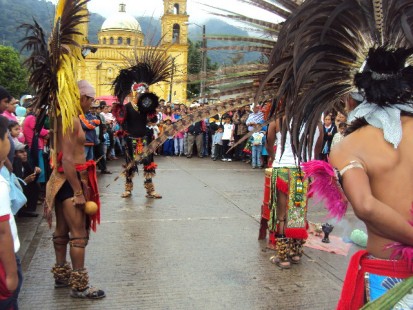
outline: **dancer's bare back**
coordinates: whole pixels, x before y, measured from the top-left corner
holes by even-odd
[[[333,166],[340,170],[347,166],[352,161],[356,161],[363,165],[364,169],[356,168],[348,170],[343,176],[343,186],[345,193],[353,207],[355,214],[366,224],[368,232],[368,240],[367,249],[369,253],[379,258],[389,258],[392,250],[384,250],[387,245],[396,241],[413,247],[413,227],[407,222],[413,220],[411,211],[413,199],[413,117],[402,117],[403,136],[400,144],[396,150],[391,143],[385,142],[382,130],[369,126],[363,127],[348,136],[333,149],[330,156],[330,160]]]

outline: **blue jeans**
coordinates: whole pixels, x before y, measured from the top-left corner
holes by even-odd
[[[174,141],[175,155],[183,155],[184,153],[184,138],[176,138],[175,136]]]
[[[84,147],[85,153],[86,161],[91,160],[95,159],[94,158],[94,146],[86,146]]]
[[[21,263],[19,258],[16,254],[16,260],[18,276],[19,282],[18,280],[18,285],[12,296],[5,300],[0,300],[0,309],[9,309],[18,310],[18,301],[17,301],[19,293],[20,292],[23,281],[22,271],[21,267]]]
[[[252,167],[260,167],[262,166],[261,159],[262,150],[263,146],[261,145],[253,145],[252,148]]]

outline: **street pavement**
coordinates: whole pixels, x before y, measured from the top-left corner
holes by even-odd
[[[54,262],[53,245],[51,241],[52,232],[41,218],[18,218],[18,226],[22,246],[20,253],[23,259],[24,283],[19,299],[20,309],[334,309],[339,296],[350,255],[359,248],[353,244],[348,257],[307,248],[301,265],[293,265],[291,270],[282,270],[268,261],[274,252],[266,248],[266,241],[257,241],[264,184],[264,170],[254,169],[242,162],[214,162],[208,158],[163,157],[157,156],[156,160],[159,166],[154,182],[157,191],[163,194],[163,199],[153,200],[145,198],[142,175],[135,176],[135,188],[130,199],[119,198],[123,188],[123,178],[114,183],[114,177],[120,172],[121,160],[110,162],[109,167],[115,174],[99,176],[102,206],[101,223],[96,233],[92,233],[86,255],[86,263],[92,285],[105,290],[107,297],[100,300],[81,300],[70,298],[68,289],[53,289],[54,282],[50,270]],[[347,236],[353,229],[363,227],[351,211],[344,220],[336,225],[332,235]],[[326,214],[322,206],[310,204],[309,209],[309,220],[316,222],[326,222]]]

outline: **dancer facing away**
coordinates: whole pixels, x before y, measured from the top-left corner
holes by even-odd
[[[412,220],[413,184],[413,160],[411,154],[413,147],[413,108],[412,104],[413,66],[405,67],[406,59],[413,54],[413,49],[390,50],[385,47],[369,52],[366,71],[355,76],[355,84],[365,95],[365,101],[357,106],[349,115],[350,124],[349,133],[331,152],[331,164],[339,170],[342,178],[344,191],[357,216],[366,224],[368,239],[366,251],[360,251],[353,256],[350,263],[339,304],[339,309],[359,309],[365,302],[373,300],[377,293],[374,288],[376,279],[383,281],[392,278],[395,283],[413,275],[411,267],[412,256],[401,255],[404,248],[408,254],[413,252],[413,226],[408,222]],[[396,242],[399,243],[397,247],[390,246]],[[385,291],[384,283],[379,285]]]
[[[282,137],[281,133],[282,119],[278,119],[269,124],[267,136],[267,142],[268,160],[272,163],[271,190],[271,200],[270,204],[271,212],[270,231],[276,231],[276,248],[277,254],[269,259],[282,269],[290,269],[291,263],[296,264],[300,263],[303,252],[303,246],[308,236],[307,229],[307,201],[308,181],[304,180],[304,176],[298,164],[297,159],[290,142],[291,138],[290,134],[287,132],[284,145],[281,141]],[[321,123],[313,138],[315,142],[312,154],[320,154],[323,139]],[[278,145],[274,154],[274,143]]]
[[[104,291],[89,286],[88,272],[85,267],[85,253],[89,238],[89,228],[95,229],[99,216],[99,212],[91,219],[85,212],[85,204],[87,200],[94,200],[99,206],[96,175],[96,165],[93,160],[86,162],[85,149],[84,150],[85,135],[78,118],[73,118],[73,127],[64,133],[61,126],[61,119],[58,118],[58,133],[56,149],[58,156],[57,163],[47,184],[45,216],[51,221],[52,209],[55,208],[56,220],[56,227],[53,236],[53,240],[56,258],[56,263],[52,270],[55,280],[55,288],[71,286],[71,297],[96,299],[105,297]],[[84,113],[88,111],[95,97],[95,90],[86,80],[78,82],[80,93],[80,104]],[[66,259],[68,242],[70,246],[72,269]]]

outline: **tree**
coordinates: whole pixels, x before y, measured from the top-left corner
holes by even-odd
[[[202,42],[198,40],[195,44],[190,40],[188,40],[189,45],[188,52],[188,74],[198,74],[201,72],[202,62],[202,55],[201,50]],[[200,92],[200,80],[193,81],[189,81],[187,86],[188,94],[188,98],[199,96]],[[207,56],[207,72],[216,70],[219,66],[215,63],[212,63],[211,59]]]
[[[17,98],[19,98],[23,93],[28,92],[28,85],[27,80],[28,74],[26,69],[22,65],[19,54],[14,48],[0,45],[0,85],[6,88],[11,94]]]

